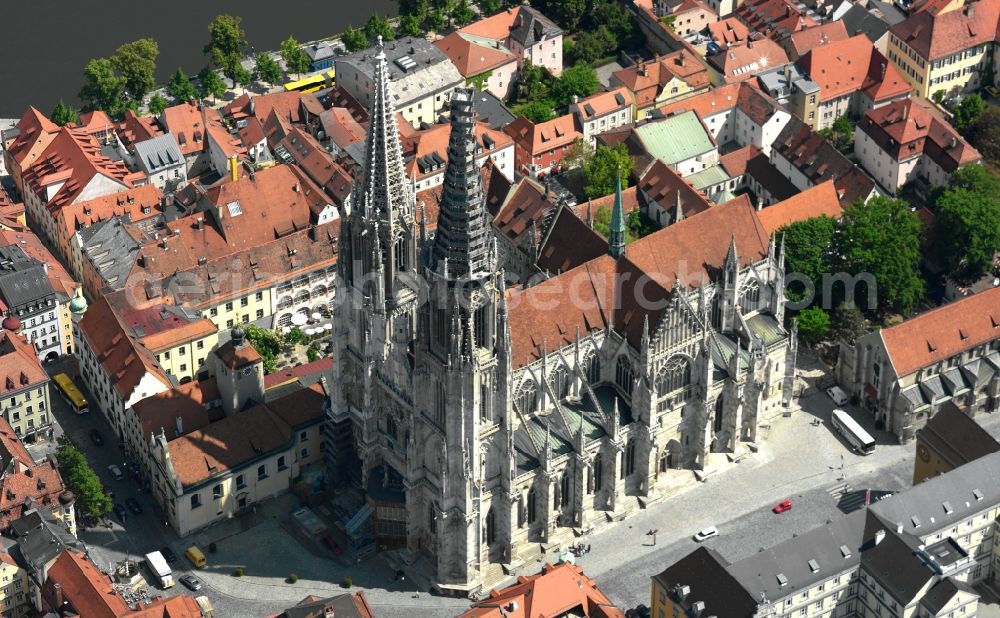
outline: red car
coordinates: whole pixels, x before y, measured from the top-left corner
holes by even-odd
[[[780,503],[774,506],[771,510],[775,513],[782,513],[788,511],[792,509],[792,502],[789,500],[785,500]]]

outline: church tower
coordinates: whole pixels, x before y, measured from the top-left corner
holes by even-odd
[[[405,171],[385,52],[380,39],[375,57],[374,88],[365,147],[364,177],[357,180],[353,189],[351,213],[341,219],[338,255],[337,304],[335,318],[336,373],[331,406],[328,458],[333,485],[343,484],[350,478],[367,483],[369,472],[382,465],[380,473],[387,476],[384,440],[379,439],[379,433],[395,434],[396,442],[405,443],[413,407],[407,396],[411,391],[412,345],[415,332],[418,291],[416,268],[417,238],[415,220],[415,195]],[[353,456],[344,455],[348,446],[354,443]],[[399,473],[404,466],[397,461],[393,467]],[[387,391],[404,394],[393,397]]]
[[[478,579],[482,563],[488,559],[489,536],[498,535],[498,521],[487,523],[489,496],[483,487],[492,461],[498,461],[499,451],[490,452],[482,442],[482,432],[502,423],[506,406],[504,362],[507,330],[502,310],[503,276],[485,203],[482,175],[476,161],[477,149],[472,89],[458,89],[451,97],[451,131],[440,213],[434,239],[423,247],[421,263],[429,297],[420,310],[415,364],[416,413],[416,438],[426,455],[422,458],[411,458],[410,477],[426,479],[409,492],[407,503],[411,528],[410,549],[424,548],[437,556],[438,583],[461,587]]]

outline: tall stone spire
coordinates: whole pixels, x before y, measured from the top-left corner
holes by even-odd
[[[620,179],[620,173],[616,179],[616,186],[613,210],[611,216],[609,235],[609,252],[611,256],[617,259],[625,256],[625,217]]]
[[[477,147],[473,106],[474,89],[457,89],[451,99],[451,131],[448,148],[448,159],[437,229],[430,255],[431,267],[435,270],[447,260],[449,278],[478,278],[497,271],[496,256],[490,251],[493,241],[490,223],[485,205],[482,177],[476,161]]]
[[[366,219],[375,218],[390,222],[402,217],[410,217],[414,212],[414,193],[405,173],[398,127],[390,90],[390,77],[383,44],[379,36],[375,59],[374,86],[371,98],[370,118],[366,141],[364,182],[356,185],[355,190],[354,204]]]

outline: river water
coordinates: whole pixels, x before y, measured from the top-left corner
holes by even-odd
[[[60,98],[74,102],[83,83],[82,68],[90,58],[110,55],[122,43],[145,37],[154,38],[160,46],[157,77],[162,83],[180,66],[189,74],[196,74],[208,61],[201,51],[208,40],[207,25],[217,13],[228,13],[241,16],[248,41],[257,50],[276,50],[280,41],[291,35],[300,41],[316,40],[342,32],[347,25],[361,26],[374,12],[393,15],[398,11],[395,0],[242,0],[169,0],[165,3],[130,0],[0,0],[0,117],[19,117],[30,103],[48,114]]]

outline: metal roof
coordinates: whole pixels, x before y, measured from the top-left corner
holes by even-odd
[[[169,133],[136,143],[134,147],[136,158],[143,170],[150,174],[158,172],[163,169],[167,169],[184,164],[184,158],[172,133]]]
[[[634,130],[648,152],[668,165],[676,164],[715,149],[714,143],[695,112],[689,111],[641,126]]]

